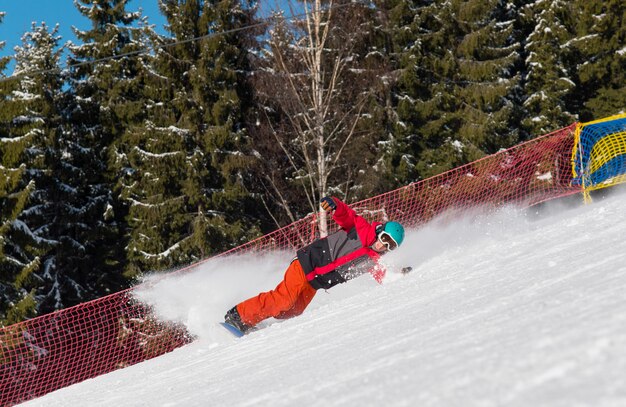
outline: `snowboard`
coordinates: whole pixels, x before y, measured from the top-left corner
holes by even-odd
[[[238,338],[244,336],[244,333],[242,332],[237,328],[225,322],[220,322],[220,326],[221,325],[233,335]]]

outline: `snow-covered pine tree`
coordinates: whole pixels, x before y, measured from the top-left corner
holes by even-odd
[[[125,206],[113,193],[117,174],[109,170],[109,159],[112,154],[111,145],[118,139],[135,116],[141,114],[142,102],[136,96],[141,84],[137,78],[141,70],[140,57],[109,58],[144,49],[143,28],[134,26],[141,18],[140,12],[128,12],[126,8],[127,0],[79,0],[75,2],[80,13],[91,21],[91,29],[83,31],[75,29],[75,34],[82,43],[70,46],[67,103],[63,111],[64,120],[58,140],[61,162],[58,178],[62,185],[57,198],[59,206],[55,220],[57,238],[60,243],[57,252],[56,272],[66,278],[62,296],[64,307],[122,289],[127,284],[121,273],[124,265],[124,228]]]
[[[569,1],[559,0],[537,1],[523,7],[521,16],[526,31],[524,47],[525,63],[523,82],[524,97],[523,104],[525,112],[522,127],[529,137],[535,137],[570,124],[577,119],[576,113],[570,111],[568,102],[574,98],[576,89],[575,78],[575,65],[582,61],[572,61],[570,49],[566,46],[574,37],[573,23],[579,17],[576,9]]]
[[[492,0],[488,1],[474,0],[459,4],[456,24],[462,27],[462,37],[455,51],[459,59],[460,87],[454,90],[456,97],[462,101],[458,116],[462,120],[457,132],[457,142],[446,143],[445,149],[451,144],[456,151],[458,145],[463,145],[459,153],[463,158],[458,164],[474,161],[486,154],[492,154],[503,148],[510,147],[519,141],[517,125],[521,110],[516,101],[521,76],[517,70],[522,58],[520,54],[521,46],[520,35],[515,26],[515,18],[518,13],[515,0]]]
[[[14,72],[16,87],[12,97],[14,107],[12,133],[25,136],[29,142],[24,155],[26,167],[25,180],[35,186],[26,205],[18,217],[21,232],[27,236],[31,246],[31,251],[35,251],[40,259],[42,266],[32,277],[37,286],[35,300],[37,313],[45,313],[61,307],[60,301],[63,282],[54,271],[56,258],[54,249],[58,243],[54,237],[55,201],[56,191],[60,188],[54,174],[59,159],[58,152],[55,148],[57,131],[61,119],[60,108],[63,98],[63,81],[59,64],[60,56],[63,50],[59,45],[58,26],[51,29],[44,23],[38,26],[33,22],[31,30],[22,36],[22,45],[15,48],[15,68]]]
[[[161,270],[190,263],[206,256],[239,245],[260,233],[255,220],[248,215],[256,211],[254,203],[243,187],[248,158],[246,154],[247,136],[242,124],[249,92],[246,87],[247,57],[254,35],[251,31],[219,34],[251,24],[253,11],[248,3],[236,1],[190,1],[164,0],[159,7],[169,22],[166,28],[178,45],[160,48],[150,60],[153,70],[147,73],[142,91],[145,102],[143,121],[130,127],[116,146],[116,155],[125,161],[120,194],[129,203],[127,258],[126,274],[131,277],[142,271]],[[166,43],[165,37],[156,40]]]
[[[515,68],[520,59],[519,51],[520,45],[514,29],[514,18],[511,14],[512,2],[474,0],[466,1],[441,1],[426,1],[417,6],[410,4],[396,6],[413,13],[412,21],[398,12],[391,14],[404,22],[404,30],[398,29],[394,40],[402,54],[399,58],[402,74],[396,93],[398,120],[398,133],[403,134],[405,147],[400,148],[408,158],[398,163],[400,170],[409,177],[425,178],[474,160],[487,153],[492,153],[503,147],[512,145],[519,137],[511,128],[516,116],[516,107],[513,103],[519,80]],[[417,161],[412,169],[412,157]]]
[[[0,76],[3,80],[0,84],[0,326],[11,324],[35,315],[35,284],[33,280],[33,272],[39,268],[40,262],[38,255],[39,249],[36,241],[19,217],[22,213],[35,186],[34,182],[27,182],[27,148],[37,133],[30,130],[20,115],[19,103],[14,100],[19,94],[19,86],[16,80],[6,80],[4,72],[11,57],[2,57],[0,61]],[[0,25],[5,14],[0,13]],[[0,41],[0,47],[4,47],[4,43]]]
[[[580,117],[582,121],[593,120],[626,111],[626,3],[622,0],[580,0],[573,2],[579,11],[576,21],[577,31],[577,37],[568,44],[568,48],[573,48],[577,51],[576,60],[571,62],[576,63],[579,85],[576,100],[581,101],[580,110]]]
[[[418,1],[396,0],[384,3],[389,17],[388,29],[391,45],[390,53],[392,64],[390,75],[393,81],[388,104],[390,105],[389,138],[383,145],[384,149],[380,164],[386,167],[393,180],[401,186],[418,179],[416,167],[417,157],[421,151],[417,130],[424,124],[424,118],[419,115],[416,109],[417,98],[426,93],[429,76],[426,71],[419,71],[417,65],[424,57],[418,36],[428,31],[427,20],[428,13],[436,8],[432,6],[432,0]],[[419,26],[424,23],[424,27]]]
[[[245,185],[253,157],[251,151],[252,146],[245,118],[253,107],[249,77],[251,72],[250,58],[260,50],[257,37],[264,31],[251,27],[258,23],[255,17],[257,2],[253,0],[204,0],[200,29],[203,34],[213,34],[200,42],[200,52],[195,69],[190,70],[190,91],[201,108],[195,139],[203,158],[198,164],[204,170],[196,174],[200,190],[195,185],[192,191],[200,193],[197,197],[189,194],[189,204],[195,214],[193,220],[193,234],[188,250],[194,259],[221,252],[247,242],[260,235],[259,222],[261,211],[258,199],[246,190]],[[175,38],[180,38],[184,31],[179,27]]]

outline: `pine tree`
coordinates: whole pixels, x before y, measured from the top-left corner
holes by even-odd
[[[418,178],[416,164],[421,150],[417,131],[424,123],[424,119],[419,116],[416,109],[417,98],[427,93],[425,71],[418,72],[418,63],[424,56],[420,48],[421,44],[418,40],[418,36],[428,30],[427,23],[428,13],[437,9],[431,4],[433,0],[418,1],[396,0],[384,3],[389,15],[388,31],[391,38],[390,54],[392,63],[391,76],[393,80],[389,104],[392,117],[389,124],[389,138],[384,146],[383,163],[397,184],[404,185]],[[424,24],[423,29],[419,24]]]
[[[571,53],[567,46],[574,36],[572,26],[577,17],[577,13],[570,3],[562,0],[552,0],[535,2],[523,8],[523,22],[529,26],[529,32],[524,46],[525,54],[525,73],[523,81],[525,117],[522,121],[523,128],[531,137],[542,135],[556,129],[569,125],[577,119],[576,113],[570,111],[568,102],[573,99],[576,90],[575,75],[575,68],[571,63]]]
[[[122,277],[124,262],[124,227],[125,207],[114,194],[115,174],[108,170],[112,143],[120,137],[129,121],[142,110],[142,102],[134,99],[139,85],[136,80],[139,62],[137,58],[114,57],[143,49],[143,43],[135,37],[141,37],[142,29],[131,26],[140,19],[140,13],[126,12],[126,0],[80,0],[75,3],[80,13],[91,21],[92,29],[84,31],[74,30],[82,44],[70,46],[67,100],[62,112],[64,118],[57,140],[61,160],[55,171],[61,186],[55,200],[58,204],[55,213],[55,236],[59,243],[56,252],[55,272],[64,278],[62,305],[67,306],[114,292],[127,286],[127,280]]]
[[[61,173],[65,158],[59,148],[58,139],[62,137],[59,130],[62,123],[62,110],[65,104],[64,81],[59,62],[65,47],[58,46],[61,38],[58,34],[58,24],[52,31],[43,23],[39,26],[33,24],[31,31],[24,34],[21,47],[16,47],[15,59],[16,63],[15,75],[19,75],[19,93],[15,100],[19,107],[19,115],[22,119],[21,132],[29,132],[34,135],[27,150],[28,168],[28,179],[34,181],[36,186],[28,205],[20,216],[25,226],[37,238],[45,252],[41,255],[42,269],[36,275],[38,282],[36,301],[38,313],[44,313],[63,308],[68,304],[66,298],[69,292],[85,290],[76,282],[76,276],[59,272],[58,265],[63,263],[62,251],[57,250],[62,246],[63,237],[58,232],[64,220],[59,220],[59,212],[64,203],[58,202],[67,186],[56,176]],[[73,293],[69,297],[77,295]]]
[[[8,79],[2,74],[3,80],[0,84],[0,326],[11,324],[35,315],[35,291],[36,283],[32,275],[40,266],[38,241],[25,224],[19,219],[35,187],[35,183],[27,180],[27,163],[28,147],[37,134],[29,117],[20,116],[19,89],[17,80]],[[0,72],[4,72],[11,57],[2,57],[0,61]],[[5,14],[0,13],[0,24]],[[5,45],[0,42],[0,47]]]
[[[514,102],[519,80],[515,67],[520,61],[519,42],[515,35],[513,20],[514,6],[512,2],[472,0],[468,1],[424,1],[417,4],[400,2],[392,12],[393,18],[401,20],[393,38],[399,54],[398,58],[402,72],[395,94],[398,115],[397,132],[403,140],[398,149],[407,158],[397,161],[398,171],[406,181],[430,176],[477,159],[484,155],[513,144],[520,136],[511,128],[518,114]]]
[[[259,234],[255,220],[246,217],[256,207],[243,187],[248,159],[245,153],[247,135],[242,125],[249,93],[245,85],[247,54],[252,36],[249,32],[218,34],[250,24],[252,12],[245,4],[234,1],[183,1],[167,0],[159,4],[169,24],[167,28],[175,40],[184,43],[161,48],[150,63],[153,67],[152,75],[146,76],[143,92],[146,103],[143,122],[129,129],[117,146],[117,154],[124,163],[124,175],[120,183],[121,195],[131,205],[128,217],[129,241],[126,250],[128,261],[126,272],[129,277],[146,270],[161,270],[185,264],[238,245]],[[205,39],[188,41],[200,37]]]
[[[580,117],[582,121],[593,120],[626,111],[626,3],[621,0],[591,1],[579,0],[573,3],[579,12],[576,22],[577,30],[577,38],[568,45],[577,52],[572,63],[576,64],[579,84],[576,100],[583,102],[576,106],[580,109]]]

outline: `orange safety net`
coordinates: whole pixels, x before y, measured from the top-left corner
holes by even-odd
[[[81,381],[161,355],[194,340],[183,326],[159,321],[151,315],[150,309],[132,299],[132,289],[0,329],[0,406],[11,405],[28,400]],[[458,214],[475,207],[496,207],[510,203],[526,206],[581,192],[581,186],[572,182],[571,162],[575,124],[560,130],[439,175],[351,205],[360,214],[372,221],[396,220],[411,228],[418,227],[437,216]],[[318,234],[316,214],[312,215],[219,256],[255,251],[295,250],[316,238]],[[184,268],[192,269],[203,262]],[[330,225],[331,232],[337,225]]]

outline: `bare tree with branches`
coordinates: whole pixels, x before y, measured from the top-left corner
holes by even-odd
[[[274,196],[291,221],[298,220],[291,208],[293,192],[287,191],[295,184],[299,185],[300,197],[305,197],[311,211],[317,212],[320,198],[329,194],[340,193],[347,196],[354,181],[352,172],[339,170],[347,168],[344,162],[347,151],[356,139],[375,131],[363,128],[362,121],[369,101],[376,88],[358,66],[364,56],[354,55],[363,38],[362,24],[369,23],[367,16],[355,9],[364,6],[353,3],[337,4],[316,0],[300,3],[302,19],[286,19],[283,14],[275,14],[275,23],[270,31],[262,59],[264,64],[257,74],[256,84],[264,111],[258,137],[268,143],[270,138],[284,154],[284,168],[291,173],[290,182],[286,184],[280,172],[266,171],[264,176],[268,193]],[[321,236],[327,235],[326,214],[321,210],[318,220]],[[343,180],[331,185],[332,175]]]

